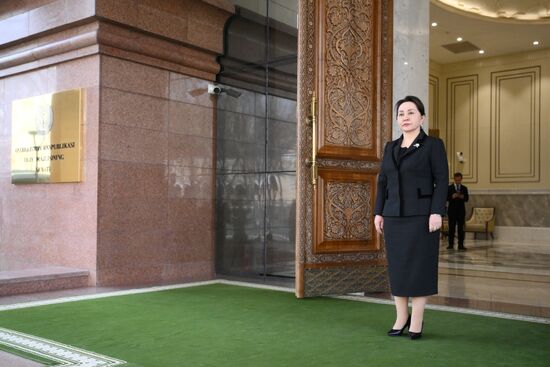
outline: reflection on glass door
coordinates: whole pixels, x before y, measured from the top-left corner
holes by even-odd
[[[267,281],[283,281],[293,282],[294,273],[295,233],[295,189],[296,125],[296,65],[297,33],[296,24],[297,2],[293,1],[236,1],[237,9],[235,16],[229,20],[226,28],[224,56],[219,59],[222,69],[217,80],[224,90],[218,97],[217,120],[217,153],[216,270],[218,274]]]

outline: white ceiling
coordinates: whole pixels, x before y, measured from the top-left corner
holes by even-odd
[[[524,21],[545,23],[550,24],[550,1],[546,0],[431,0],[435,3],[452,11],[456,11],[467,12],[470,16],[489,17],[498,20],[522,22]]]
[[[546,48],[550,48],[550,22],[546,19],[541,19],[532,22],[514,19],[493,18],[449,8],[447,5],[439,4],[439,0],[432,0],[430,4],[430,22],[438,22],[438,27],[430,27],[430,59],[440,64],[444,64],[475,59],[491,57]],[[459,36],[486,52],[482,55],[475,51],[455,54],[440,46],[445,44],[456,43]],[[469,2],[475,2],[480,9],[484,4],[494,5],[495,0],[478,0]],[[532,9],[534,1],[519,1],[514,2],[520,5],[530,5]],[[537,47],[532,44],[535,40],[540,42]],[[522,9],[516,9],[514,13],[522,13]],[[550,1],[538,1],[538,3],[549,3],[550,9]],[[464,0],[456,3],[468,3],[468,1]],[[500,3],[514,3],[509,1]]]

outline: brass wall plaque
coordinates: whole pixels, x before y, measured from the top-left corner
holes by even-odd
[[[11,171],[12,183],[48,183],[77,182],[81,181],[81,159],[80,155],[81,145],[82,89],[77,89],[12,101],[12,132]]]

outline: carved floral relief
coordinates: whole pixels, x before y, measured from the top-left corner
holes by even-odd
[[[370,183],[366,182],[339,182],[327,181],[325,188],[325,194],[324,213],[325,219],[324,240],[371,240],[371,235],[369,228],[371,205],[370,194],[371,190]]]
[[[373,21],[374,4],[372,0],[357,0],[353,1],[329,0],[326,4],[326,12],[325,65],[326,69],[325,80],[325,137],[326,144],[369,149],[373,146],[372,120],[374,112],[373,87],[375,82],[372,77],[374,48],[373,36],[374,30]]]

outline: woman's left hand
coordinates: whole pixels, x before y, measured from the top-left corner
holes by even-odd
[[[442,225],[442,219],[441,215],[437,214],[431,214],[429,218],[429,232],[434,232],[440,229]]]

